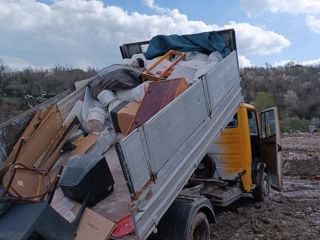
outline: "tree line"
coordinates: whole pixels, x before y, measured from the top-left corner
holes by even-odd
[[[278,106],[281,120],[281,126],[283,131],[308,131],[308,125],[314,122],[319,122],[320,114],[320,66],[306,66],[296,65],[290,63],[284,66],[272,67],[269,63],[264,67],[253,67],[240,69],[243,81],[244,95],[245,101],[254,105],[261,110],[274,106]],[[98,72],[93,68],[89,68],[85,71],[68,67],[59,66],[49,69],[36,69],[28,68],[20,71],[10,69],[0,58],[0,122],[5,121],[38,103],[74,86],[74,82],[94,76]]]
[[[58,66],[48,69],[41,69],[27,68],[23,70],[13,70],[0,59],[0,123],[5,121],[22,112],[44,101],[49,98],[54,96],[70,88],[74,88],[74,82],[92,77],[98,72],[95,69],[90,67],[85,71],[78,69],[74,69],[70,66]]]
[[[272,67],[268,64],[264,67],[253,67],[241,69],[241,73],[243,77],[244,96],[246,102],[251,103],[261,110],[273,106],[278,106],[283,131],[295,131],[293,130],[307,131],[309,124],[319,122],[320,114],[320,66],[309,66],[295,65],[291,63],[284,66]]]

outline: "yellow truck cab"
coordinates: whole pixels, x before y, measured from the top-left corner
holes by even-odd
[[[259,200],[263,200],[269,194],[270,186],[281,191],[282,185],[282,180],[280,135],[280,131],[278,117],[278,111],[276,107],[265,110],[259,113],[258,109],[251,105],[242,103],[237,112],[224,130],[222,134],[211,148],[208,155],[214,162],[214,178],[221,180],[235,180],[238,176],[242,176],[242,192],[252,192],[254,197]]]

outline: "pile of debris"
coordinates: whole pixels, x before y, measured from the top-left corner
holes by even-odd
[[[119,218],[110,220],[86,207],[95,205],[107,198],[112,199],[116,191],[121,188],[119,177],[115,172],[121,169],[120,165],[111,166],[108,157],[115,144],[141,126],[164,108],[185,91],[228,53],[228,49],[222,46],[208,49],[200,45],[183,48],[175,46],[163,49],[156,44],[164,37],[159,35],[151,41],[147,53],[135,55],[131,58],[105,68],[92,78],[75,83],[75,91],[58,103],[37,112],[17,142],[0,170],[2,181],[0,204],[0,238],[23,239],[28,236],[35,237],[39,235],[51,239],[89,239],[88,236],[100,236],[94,239],[108,239],[113,232],[113,237],[120,237],[134,232],[131,216],[124,215]],[[100,209],[96,206],[92,209]]]

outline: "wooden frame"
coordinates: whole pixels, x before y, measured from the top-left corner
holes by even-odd
[[[172,50],[170,50],[148,69],[142,73],[142,82],[143,82],[149,79],[150,80],[154,81],[165,80],[165,78],[164,78],[169,71],[180,61],[183,60],[185,61],[186,59],[186,54],[184,53]],[[158,76],[156,75],[150,74],[150,70],[151,71],[157,66],[165,59],[170,58],[171,61],[173,57],[173,55],[179,55],[180,57],[175,61],[163,72],[159,75]]]

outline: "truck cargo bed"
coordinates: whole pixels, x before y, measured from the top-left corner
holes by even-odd
[[[190,177],[208,150],[210,145],[218,138],[224,128],[236,112],[242,101],[242,97],[237,58],[237,52],[234,51],[211,69],[198,81],[176,99],[154,116],[150,120],[127,136],[116,148],[132,199],[131,206],[131,212],[139,239],[144,239],[154,231],[159,221]]]

